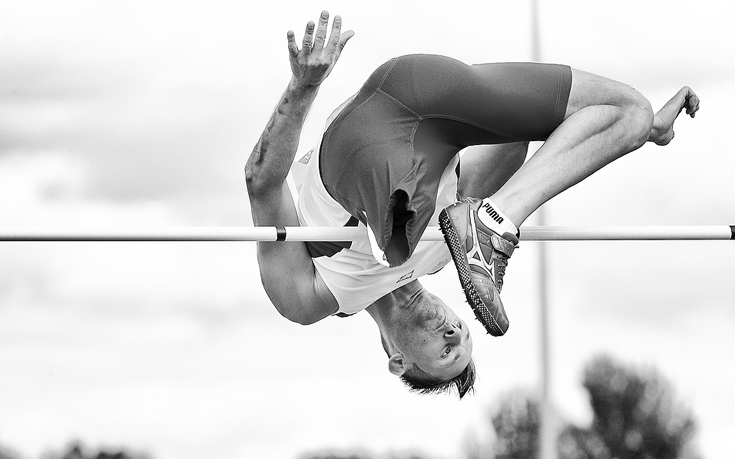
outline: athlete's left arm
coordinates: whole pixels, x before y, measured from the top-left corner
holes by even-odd
[[[302,49],[298,50],[292,30],[287,35],[292,77],[259,141],[249,157],[245,170],[248,194],[250,199],[253,221],[256,226],[298,226],[299,222],[293,200],[286,184],[286,179],[295,155],[304,121],[320,85],[332,70],[345,44],[353,32],[340,33],[341,21],[338,15],[334,21],[329,41],[325,43],[329,15],[326,11],[321,14],[318,29],[312,21],[307,26]],[[257,249],[261,277],[265,290],[275,307],[285,317],[300,324],[311,324],[337,311],[337,302],[320,277],[303,242],[259,242]]]

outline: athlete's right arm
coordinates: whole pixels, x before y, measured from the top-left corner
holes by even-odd
[[[347,40],[353,35],[352,31],[341,34],[341,18],[335,17],[329,41],[325,43],[329,15],[326,11],[321,14],[320,21],[315,33],[315,23],[308,22],[301,51],[297,47],[293,32],[288,32],[288,46],[292,77],[269,122],[248,160],[245,171],[253,221],[256,226],[299,226],[296,209],[286,183],[287,175],[296,153],[303,124],[320,85],[332,70]],[[300,324],[310,324],[336,312],[339,306],[316,271],[304,242],[260,242],[257,249],[261,278],[267,294],[277,309],[285,317]]]

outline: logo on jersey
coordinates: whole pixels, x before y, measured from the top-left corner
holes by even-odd
[[[304,164],[308,164],[313,154],[314,150],[313,148],[310,150],[303,156],[298,160],[299,163]]]
[[[398,279],[396,283],[399,283],[407,280],[412,278],[414,273],[414,270],[413,270],[406,274],[405,274]]]

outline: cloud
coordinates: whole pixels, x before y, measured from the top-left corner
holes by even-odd
[[[176,203],[181,213],[189,209],[193,219],[205,222],[247,220],[247,213],[231,204],[242,201],[244,189],[242,171],[244,160],[268,116],[254,117],[247,111],[247,102],[259,90],[246,62],[232,58],[245,46],[231,34],[240,34],[242,29],[223,26],[229,21],[233,27],[234,16],[222,18],[210,9],[176,6],[174,14],[161,3],[138,8],[88,4],[82,15],[73,8],[58,8],[51,1],[36,9],[18,5],[4,17],[14,17],[14,24],[33,24],[33,28],[10,25],[2,30],[13,39],[3,41],[4,66],[0,73],[2,110],[0,114],[0,156],[21,154],[25,157],[56,151],[81,161],[87,169],[83,191],[91,198],[125,202],[164,200]],[[192,30],[188,21],[195,17],[199,21],[217,21],[221,27],[204,35]]]

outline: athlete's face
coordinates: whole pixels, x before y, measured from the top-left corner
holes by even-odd
[[[471,360],[473,344],[468,326],[439,298],[423,289],[421,294],[416,297],[408,309],[405,320],[401,321],[401,330],[393,340],[409,366],[417,366],[434,380],[446,381],[452,379],[463,371]]]

